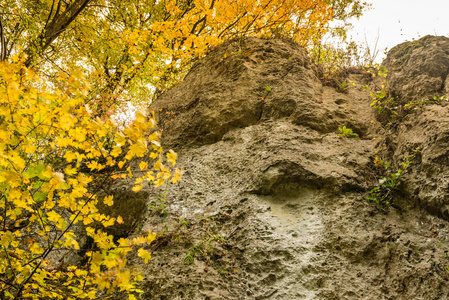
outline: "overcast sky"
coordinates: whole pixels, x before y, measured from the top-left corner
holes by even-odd
[[[373,47],[379,32],[378,48],[383,50],[387,47],[389,49],[402,42],[420,38],[428,34],[435,35],[441,35],[449,37],[449,0],[366,0],[373,4],[372,9],[368,11],[358,20],[353,21],[354,29],[351,34],[354,40],[365,43],[365,34],[369,45]],[[383,54],[379,53],[378,61],[383,58]]]

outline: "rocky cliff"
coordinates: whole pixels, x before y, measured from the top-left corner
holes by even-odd
[[[323,86],[317,76],[317,71],[304,50],[290,40],[249,39],[228,41],[197,62],[181,84],[163,94],[149,107],[158,113],[165,148],[178,152],[178,165],[184,169],[182,181],[163,190],[148,190],[148,209],[144,210],[140,227],[160,232],[152,246],[153,256],[149,265],[139,266],[146,276],[141,299],[445,299],[449,297],[448,245],[449,223],[449,107],[445,101],[424,102],[389,126],[375,125],[375,111],[371,107],[370,91],[381,85],[366,72],[349,74],[347,93],[338,93],[335,88]],[[392,49],[385,62],[388,69],[389,91],[399,105],[449,92],[449,38],[426,37],[419,41],[400,45]],[[366,200],[369,191],[380,184],[378,168],[390,162],[392,174],[401,167],[401,161],[413,153],[415,157],[404,172],[401,184],[394,188],[394,203],[385,214]],[[351,128],[358,138],[340,137],[338,127]]]

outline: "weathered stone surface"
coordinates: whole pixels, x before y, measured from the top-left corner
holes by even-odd
[[[406,103],[412,100],[426,100],[435,96],[439,96],[444,93],[448,94],[449,88],[447,84],[447,79],[449,71],[449,37],[427,36],[415,41],[402,43],[392,48],[389,52],[387,57],[383,63],[389,71],[387,77],[390,87],[394,93],[399,97],[401,102]]]
[[[346,94],[337,93],[334,89],[322,86],[316,78],[304,51],[290,40],[231,40],[216,49],[194,66],[183,83],[162,95],[151,107],[160,113],[164,146],[179,152],[178,165],[184,168],[182,182],[168,187],[164,203],[169,214],[164,220],[159,209],[150,209],[142,216],[143,230],[153,229],[162,233],[151,246],[153,253],[151,262],[144,267],[136,257],[130,260],[147,275],[141,299],[443,299],[449,298],[447,266],[449,223],[438,216],[441,206],[446,204],[447,161],[446,106],[434,106],[414,119],[412,125],[390,133],[387,144],[396,163],[413,147],[423,145],[422,158],[410,171],[397,202],[401,209],[391,209],[387,216],[378,212],[365,200],[368,192],[377,182],[371,158],[376,149],[374,138],[385,137],[369,123],[374,119],[369,92],[362,91],[362,76],[352,75],[351,80],[359,83]],[[338,138],[338,127],[345,125],[361,135],[359,139]],[[150,189],[149,200],[155,200],[163,191]],[[420,206],[417,199],[425,199],[426,205]],[[428,208],[438,214],[428,214]],[[405,96],[409,90],[400,90]]]
[[[165,93],[150,107],[160,114],[160,123],[164,129],[164,144],[178,148],[216,143],[229,131],[254,125],[270,120],[288,119],[290,123],[324,133],[336,131],[338,126],[349,125],[359,133],[363,133],[367,126],[367,120],[358,120],[354,118],[354,110],[359,109],[356,104],[342,96],[332,100],[323,96],[324,90],[315,76],[305,51],[289,40],[280,41],[248,39],[228,41],[209,54],[207,58],[196,63],[181,84]]]

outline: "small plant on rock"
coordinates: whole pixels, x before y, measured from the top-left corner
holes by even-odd
[[[213,255],[217,251],[215,245],[216,243],[220,244],[224,244],[227,242],[226,238],[221,235],[217,234],[212,234],[211,232],[207,232],[207,234],[203,236],[200,242],[194,246],[186,253],[186,257],[184,259],[184,264],[189,265],[193,263],[195,255],[197,251],[207,257]]]
[[[376,118],[379,122],[387,127],[402,122],[407,115],[417,111],[421,111],[425,110],[426,106],[429,105],[437,104],[448,101],[446,95],[435,96],[432,98],[424,98],[416,100],[411,100],[407,102],[400,98],[388,88],[388,83],[383,82],[380,87],[376,86],[376,91],[372,92],[370,95],[372,99],[371,107],[376,110],[377,115]],[[386,68],[381,68],[378,73],[380,77],[385,77],[387,72]]]
[[[344,81],[339,83],[338,84],[336,88],[337,91],[342,93],[346,91],[347,91],[347,83],[348,82]]]
[[[401,177],[403,173],[403,169],[399,169],[396,173],[391,174],[387,177],[382,177],[379,181],[379,185],[370,190],[370,194],[367,198],[369,201],[375,204],[376,208],[383,212],[387,212],[389,207],[393,201],[393,192],[399,187]]]
[[[161,218],[161,222],[163,222],[168,213],[166,202],[167,189],[166,187],[165,192],[166,193],[161,193],[161,196],[156,198],[157,199],[151,201],[149,206],[148,207],[153,214],[158,214]]]
[[[367,198],[368,201],[374,204],[377,209],[384,213],[387,213],[390,206],[393,205],[394,194],[398,189],[401,182],[401,178],[406,170],[414,159],[416,154],[420,150],[415,149],[411,155],[407,156],[401,164],[401,166],[396,172],[383,176],[379,180],[379,185],[370,190],[370,194]],[[384,162],[376,157],[375,163],[377,167],[378,164],[387,168],[390,168],[390,164]]]
[[[272,88],[270,86],[266,86],[265,91],[268,96],[271,92],[272,90]]]
[[[354,138],[358,138],[358,134],[353,132],[353,130],[344,126],[343,127],[339,127],[338,130],[341,132],[337,135],[340,137]]]

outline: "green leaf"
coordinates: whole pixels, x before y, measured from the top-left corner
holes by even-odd
[[[38,176],[39,178],[44,179],[48,179],[46,178],[40,178],[43,176],[41,175],[46,169],[45,165],[41,164],[38,165],[29,167],[25,172],[24,175],[30,179]]]
[[[46,200],[48,193],[40,192],[35,192],[33,196],[33,199],[38,203],[43,201]]]

